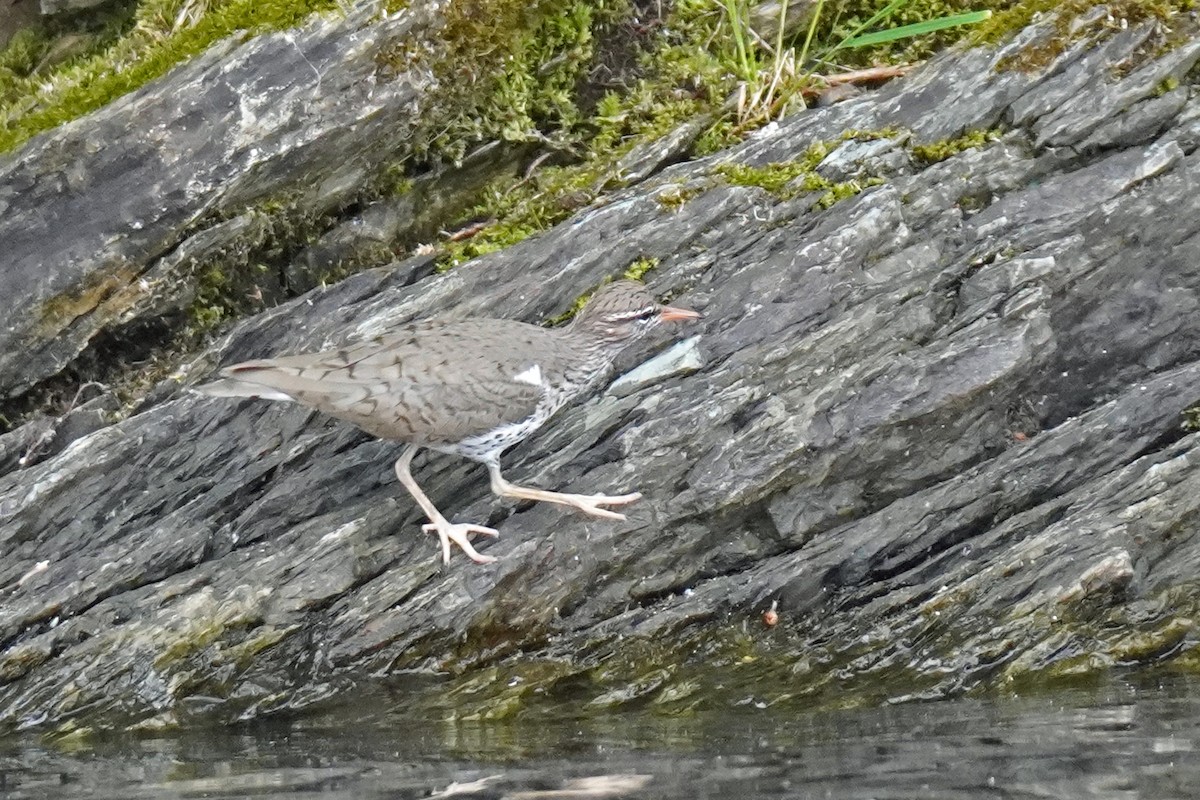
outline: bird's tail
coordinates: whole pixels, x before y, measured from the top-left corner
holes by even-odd
[[[247,397],[287,401],[293,401],[295,398],[277,388],[260,383],[235,377],[241,366],[222,370],[223,378],[195,387],[194,391],[201,394],[218,397]],[[244,370],[249,374],[253,374],[253,370]]]

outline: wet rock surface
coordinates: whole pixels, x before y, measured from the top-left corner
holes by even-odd
[[[360,274],[249,319],[182,377],[192,383],[218,363],[328,347],[431,314],[508,316],[537,322],[564,311],[579,293],[641,258],[659,259],[648,284],[706,318],[624,355],[623,373],[680,340],[682,362],[667,358],[611,391],[567,410],[505,459],[510,479],[571,492],[644,492],[624,523],[590,519],[552,505],[504,505],[490,495],[482,468],[444,455],[419,456],[414,474],[449,518],[499,527],[495,565],[441,564],[419,514],[390,471],[401,448],[292,405],[195,397],[179,382],[162,383],[132,417],[75,440],[59,454],[0,476],[0,721],[9,726],[162,725],[199,716],[233,719],[298,708],[406,670],[450,672],[449,695],[414,692],[409,702],[443,702],[455,713],[500,714],[565,697],[601,708],[653,701],[673,708],[758,697],[764,702],[842,703],[933,697],[1126,665],[1194,662],[1197,642],[1197,439],[1182,424],[1200,397],[1200,163],[1195,72],[1200,43],[1182,46],[1114,78],[1106,66],[1139,53],[1149,32],[1136,27],[1093,49],[1073,48],[1034,73],[995,68],[1045,31],[1034,27],[1003,48],[952,52],[879,91],[792,117],[709,159],[675,165],[525,242],[437,275],[419,258]],[[815,140],[832,143],[825,167],[838,181],[869,174],[883,181],[824,209],[816,192],[779,195],[723,181],[718,166],[799,160]],[[993,127],[996,139],[929,164],[913,146]],[[16,163],[8,162],[0,183],[11,188]],[[848,131],[889,130],[866,140]]]

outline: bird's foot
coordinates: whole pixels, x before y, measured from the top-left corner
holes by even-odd
[[[614,496],[598,495],[584,495],[556,493],[558,499],[556,501],[573,507],[591,516],[622,521],[626,519],[625,515],[608,509],[602,506],[623,505],[633,503],[642,497],[641,493],[636,492],[627,494]]]
[[[450,545],[452,541],[457,546],[476,563],[491,563],[497,560],[495,557],[481,554],[476,551],[469,540],[468,535],[474,533],[482,534],[493,537],[498,537],[499,532],[494,528],[467,523],[450,523],[444,519],[437,522],[425,523],[422,528],[425,532],[436,532],[440,540],[444,564],[449,564],[451,551]]]

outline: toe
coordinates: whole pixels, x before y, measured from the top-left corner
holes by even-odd
[[[635,492],[627,494],[615,496],[610,496],[598,494],[590,496],[589,500],[598,505],[623,505],[635,502],[641,499],[641,493]]]
[[[592,516],[608,519],[622,521],[626,520],[626,515],[597,506],[589,506],[581,508],[584,512]]]

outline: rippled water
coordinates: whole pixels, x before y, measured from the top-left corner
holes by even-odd
[[[96,742],[70,750],[49,746],[32,737],[0,740],[0,794],[5,798],[355,798],[449,797],[524,800],[567,798],[1069,798],[1187,798],[1200,795],[1200,681],[1174,680],[1148,687],[1125,684],[1025,698],[946,701],[798,716],[755,707],[687,717],[662,717],[646,711],[579,720],[487,723],[406,720],[382,698],[285,722],[237,729],[227,728],[162,737]]]

